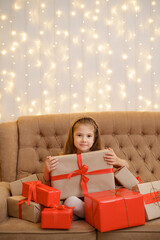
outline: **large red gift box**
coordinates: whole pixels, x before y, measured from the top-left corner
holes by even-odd
[[[123,188],[116,190],[111,190],[94,193],[91,193],[85,196],[85,217],[86,221],[100,231],[103,232],[119,229],[135,226],[141,225],[145,224],[145,213],[144,208],[143,195],[133,191]]]
[[[58,206],[53,208],[46,208],[42,210],[41,215],[41,228],[54,229],[70,229],[72,223],[73,213],[73,209],[63,205]]]
[[[52,187],[46,185],[41,183],[41,181],[34,181],[32,182],[23,182],[22,196],[28,198],[28,205],[31,200],[32,200],[47,207],[53,207],[60,204],[60,195],[61,191]]]

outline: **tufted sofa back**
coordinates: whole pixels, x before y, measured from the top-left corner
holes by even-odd
[[[144,182],[157,180],[160,179],[160,113],[156,112],[93,112],[89,113],[56,114],[48,115],[19,117],[17,121],[0,124],[0,151],[1,173],[1,180],[6,181],[13,181],[35,173],[42,175],[43,171],[44,163],[46,156],[51,155],[57,155],[62,149],[71,123],[78,118],[84,116],[89,116],[95,119],[99,125],[103,146],[104,148],[111,147],[119,157],[126,159],[129,163],[131,172],[135,175],[140,177]]]

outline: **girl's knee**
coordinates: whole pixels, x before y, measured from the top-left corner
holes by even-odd
[[[64,201],[64,205],[70,207],[74,207],[73,212],[74,214],[81,218],[84,218],[85,214],[84,213],[84,202],[82,200],[75,196],[71,196],[69,197]]]

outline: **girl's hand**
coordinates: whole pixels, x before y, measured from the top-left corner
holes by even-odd
[[[129,165],[126,160],[121,159],[117,157],[113,150],[114,149],[108,148],[108,150],[105,154],[104,159],[107,163],[109,165],[113,165],[115,167],[119,167],[126,166],[128,169]]]
[[[52,156],[47,156],[46,160],[45,161],[45,167],[46,169],[49,173],[57,168],[58,163],[58,159]]]
[[[104,159],[107,163],[109,165],[118,166],[119,164],[119,159],[114,152],[113,149],[109,148],[108,147],[108,150],[105,154]]]

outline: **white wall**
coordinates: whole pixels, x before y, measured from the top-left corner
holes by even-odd
[[[0,122],[14,120],[21,115],[26,115],[89,111],[112,111],[116,110],[155,111],[159,111],[160,107],[160,0],[114,0],[46,0],[42,1],[38,0],[0,0]]]

